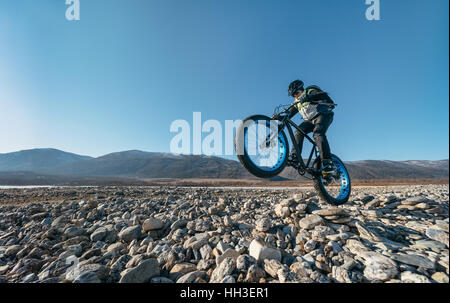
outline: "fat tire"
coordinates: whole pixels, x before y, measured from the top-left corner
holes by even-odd
[[[351,194],[351,181],[350,176],[346,167],[345,166],[344,162],[338,157],[332,153],[332,157],[336,158],[339,162],[340,161],[343,166],[347,172],[348,177],[349,191],[348,195],[343,199],[336,199],[328,194],[327,190],[326,189],[319,178],[314,178],[313,182],[315,190],[318,192],[319,197],[328,203],[336,206],[344,204],[347,202]],[[320,157],[317,157],[314,163],[314,168],[316,169],[320,169],[320,165],[321,161]]]
[[[287,155],[284,159],[279,168],[273,171],[266,171],[261,169],[254,165],[248,156],[246,152],[240,155],[238,152],[241,148],[245,151],[244,146],[240,147],[239,144],[239,137],[244,135],[245,126],[244,126],[246,121],[251,120],[273,120],[269,117],[264,115],[252,115],[243,120],[239,127],[237,129],[235,139],[235,150],[238,158],[243,167],[247,169],[250,173],[257,177],[262,178],[271,178],[276,176],[282,172],[285,167],[287,163]],[[279,136],[284,136],[284,139],[286,147],[286,152],[289,153],[289,144],[286,136],[283,130],[279,131]]]

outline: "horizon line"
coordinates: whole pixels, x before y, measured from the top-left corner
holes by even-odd
[[[235,160],[238,160],[236,155],[217,155],[195,154],[183,154],[167,152],[162,152],[148,151],[136,149],[133,149],[118,151],[111,152],[97,156],[93,156],[66,151],[58,148],[49,147],[47,148],[38,147],[36,148],[32,148],[3,153],[0,152],[0,156],[1,155],[16,153],[25,151],[40,150],[54,150],[86,157],[97,158],[116,153],[119,153],[135,151],[147,153],[151,153],[170,154],[174,155],[197,156],[202,156],[215,157],[222,158],[228,160],[233,160],[232,157],[236,158]],[[449,160],[449,158],[442,158],[437,160],[419,159],[398,160],[386,159],[370,159],[348,160],[344,160],[342,161],[349,162],[372,161],[392,161],[396,162],[419,161],[442,161]]]

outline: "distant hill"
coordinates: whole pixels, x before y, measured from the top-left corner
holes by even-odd
[[[108,154],[100,157],[87,160],[76,161],[55,166],[40,171],[43,173],[79,176],[117,176],[147,178],[246,178],[252,177],[237,161],[229,160],[218,157],[214,157],[201,155],[179,155],[168,153],[142,152],[141,151],[133,150]]]
[[[358,179],[379,179],[414,178],[449,178],[449,160],[425,161],[399,161],[377,160],[370,160],[350,162],[346,163],[346,166],[350,173],[351,177]]]
[[[148,152],[134,150],[112,153],[96,158],[69,153],[55,149],[32,149],[0,155],[0,172],[3,172],[1,180],[6,180],[9,172],[15,178],[24,178],[28,174],[48,176],[59,176],[72,179],[77,178],[81,179],[90,177],[99,178],[206,178],[239,179],[257,178],[250,174],[236,161],[213,156],[197,155],[181,155],[168,153]],[[352,179],[398,179],[402,178],[415,179],[431,178],[448,179],[449,173],[449,160],[430,161],[422,160],[399,161],[377,160],[353,161],[345,162]],[[277,180],[289,179],[298,180],[304,180],[293,168],[287,168],[280,175]]]
[[[424,178],[437,179],[442,179],[449,178],[449,159],[445,160],[438,160],[434,161],[422,160],[397,161],[379,160],[347,161],[345,165],[349,172],[351,178],[364,180],[375,179],[420,179]],[[282,172],[281,176],[291,179],[302,179],[295,170],[291,168],[287,168]]]
[[[77,161],[83,161],[91,159],[93,157],[79,155],[62,151],[57,149],[43,148],[45,149],[33,149],[3,154],[0,154],[0,171],[39,171],[51,167]]]

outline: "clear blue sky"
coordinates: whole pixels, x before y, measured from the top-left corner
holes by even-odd
[[[0,153],[40,147],[50,147],[81,154],[99,156],[111,152],[134,149],[149,151],[168,152],[170,141],[175,135],[169,131],[171,122],[176,119],[192,120],[192,111],[202,111],[203,120],[241,119],[256,113],[271,114],[276,105],[292,102],[287,96],[287,87],[291,80],[301,78],[308,84],[316,84],[327,90],[338,105],[328,135],[332,150],[344,160],[381,159],[399,160],[420,159],[447,159],[449,154],[449,4],[448,0],[381,0],[381,21],[369,21],[365,19],[366,0],[297,0],[293,1],[229,0],[81,0],[81,20],[69,22],[65,19],[66,0],[0,0]]]

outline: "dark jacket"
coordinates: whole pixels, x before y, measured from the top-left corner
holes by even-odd
[[[291,118],[298,112],[300,113],[305,121],[311,121],[321,114],[326,112],[330,112],[334,107],[324,104],[316,104],[319,103],[329,103],[334,104],[333,100],[328,96],[328,93],[322,91],[318,86],[313,85],[308,87],[304,90],[302,94],[295,102],[298,102],[296,107],[292,109],[288,117]]]

